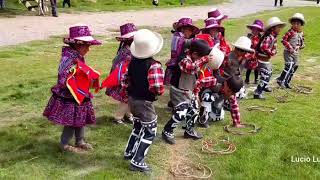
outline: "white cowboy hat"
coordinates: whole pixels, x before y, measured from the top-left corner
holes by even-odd
[[[248,37],[244,36],[240,36],[242,37],[239,37],[237,41],[233,44],[231,44],[235,47],[248,52],[254,52],[254,49],[251,48],[251,41]]]
[[[223,52],[218,48],[220,44],[219,43],[215,45],[210,52],[208,56],[209,59],[208,64],[209,67],[215,70],[218,69],[219,69],[223,62],[225,56]]]
[[[267,23],[267,27],[266,25],[265,30],[266,31],[271,28],[275,26],[281,25],[283,28],[286,24],[286,23],[281,21],[278,17],[273,17],[269,19]]]
[[[305,23],[304,15],[300,13],[295,13],[289,20],[290,24],[292,21],[292,20],[297,19],[297,20],[301,20],[302,21],[302,25],[306,24]]]
[[[142,59],[148,58],[153,56],[157,54],[162,49],[163,43],[163,39],[161,35],[155,32],[153,32],[147,29],[140,29],[142,30],[138,30],[134,36],[133,41],[130,48],[132,55],[137,58]]]

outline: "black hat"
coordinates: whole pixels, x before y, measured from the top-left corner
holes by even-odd
[[[231,77],[226,80],[228,81],[226,81],[228,86],[232,91],[232,92],[236,93],[240,91],[240,90],[244,85],[242,78],[238,76],[231,76]]]
[[[205,41],[201,39],[196,39],[192,41],[190,47],[190,51],[191,53],[195,52],[199,54],[198,55],[202,57],[203,56],[209,55],[209,54],[211,50],[211,49],[208,43]]]

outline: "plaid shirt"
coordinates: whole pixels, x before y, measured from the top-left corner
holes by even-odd
[[[160,63],[153,63],[150,67],[149,69],[147,78],[149,83],[149,90],[156,95],[162,95],[164,92],[164,73]]]
[[[203,68],[202,68],[199,74],[199,78],[197,79],[195,87],[193,91],[196,96],[197,96],[201,89],[206,88],[211,88],[215,86],[216,86],[217,80],[213,75],[211,69],[207,67]]]
[[[297,32],[291,28],[292,29],[289,29],[287,33],[283,36],[282,43],[288,51],[293,51],[295,50],[292,46],[289,41],[290,41],[290,40]],[[302,38],[302,43],[301,41],[300,49],[304,48],[304,38]]]
[[[273,56],[276,55],[277,52],[276,47],[277,39],[277,35],[273,32],[270,33],[270,34],[265,37],[262,41],[260,46],[260,50],[264,53],[269,56]]]
[[[240,124],[240,110],[239,105],[237,101],[237,99],[235,95],[234,95],[230,97],[229,100],[231,108],[231,115],[233,122],[233,124]]]
[[[164,73],[160,63],[156,62],[151,65],[148,71],[148,75],[147,77],[149,85],[149,90],[156,95],[162,95],[164,92]],[[127,90],[129,82],[128,73],[128,69],[127,69],[125,74],[122,76],[121,81],[121,87],[122,87],[120,92],[121,96],[125,97],[126,102],[128,97]]]
[[[260,41],[261,36],[260,34],[256,35],[254,35],[250,33],[246,36],[251,39],[251,48],[255,50],[256,50]],[[254,60],[255,58],[255,53],[246,53],[244,57],[247,60]]]
[[[187,57],[180,61],[179,64],[180,70],[188,74],[198,74],[202,65],[208,62],[208,56],[204,56],[194,62],[188,54]]]

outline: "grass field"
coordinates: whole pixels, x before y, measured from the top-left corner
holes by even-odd
[[[105,11],[122,11],[129,10],[150,9],[163,8],[180,7],[180,0],[160,0],[160,3],[158,7],[152,6],[152,0],[97,0],[96,2],[88,0],[71,0],[72,8],[62,8],[62,0],[58,2],[58,12],[72,13],[76,13],[80,11],[98,12]],[[34,15],[38,13],[33,12],[28,12],[26,8],[21,4],[19,4],[18,0],[6,0],[6,9],[0,9],[0,17],[13,17],[16,15],[22,15],[20,14],[29,15]],[[218,4],[224,2],[228,2],[228,0],[186,0],[184,6],[196,6],[200,5],[205,6],[203,5]]]
[[[166,179],[170,177],[169,170],[169,165],[172,158],[172,147],[163,143],[160,137],[160,132],[149,152],[147,161],[153,168],[152,175],[144,175],[137,173],[133,173],[127,170],[129,163],[122,158],[124,148],[129,134],[131,130],[131,126],[117,126],[112,123],[112,113],[116,108],[116,103],[101,92],[95,96],[94,103],[97,119],[97,125],[88,127],[86,132],[87,140],[94,145],[95,150],[84,155],[61,153],[58,148],[58,144],[61,128],[50,123],[42,116],[42,112],[50,96],[50,88],[56,83],[57,68],[62,44],[60,36],[44,41],[37,41],[0,49],[0,69],[1,73],[0,100],[0,179],[76,179],[80,178],[89,179]],[[212,168],[214,172],[213,179],[316,179],[320,178],[319,163],[291,163],[291,157],[320,157],[320,135],[318,118],[320,114],[320,85],[319,81],[320,59],[318,50],[320,46],[320,35],[317,26],[320,22],[318,16],[318,8],[291,8],[278,11],[272,11],[239,19],[233,19],[225,22],[228,41],[233,42],[238,36],[246,34],[245,24],[250,23],[257,18],[265,20],[272,16],[278,16],[285,22],[293,13],[298,11],[304,13],[307,20],[305,29],[306,47],[302,52],[300,67],[294,80],[295,84],[305,84],[314,88],[314,93],[310,96],[298,94],[289,103],[279,104],[272,96],[268,95],[266,101],[261,101],[249,99],[240,102],[242,121],[256,124],[262,127],[262,131],[254,136],[233,136],[225,133],[222,128],[231,121],[228,112],[225,120],[215,124],[209,129],[199,129],[208,138],[216,138],[222,136],[228,136],[237,146],[237,150],[234,154],[226,156],[212,156],[201,154],[200,147],[201,141],[186,141],[178,146],[174,146],[178,152],[200,154],[201,162]],[[115,40],[107,40],[102,47],[93,47],[87,58],[88,64],[103,72],[108,72],[118,44]],[[168,99],[168,90],[165,95],[155,104],[159,115],[159,133],[162,129],[171,114],[166,110],[166,103]],[[165,38],[165,47],[157,57],[163,64],[169,56],[169,50],[171,35],[168,29],[157,29]],[[250,112],[245,109],[251,105],[267,105],[279,108],[275,113]],[[279,42],[279,52],[274,61],[274,78],[282,69],[282,47]],[[182,131],[178,127],[177,139],[181,141]],[[107,37],[97,37],[103,40]],[[182,147],[187,147],[187,149],[178,149]],[[189,157],[193,161],[197,158]]]

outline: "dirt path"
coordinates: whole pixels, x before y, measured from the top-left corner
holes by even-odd
[[[80,22],[91,25],[94,29],[94,34],[101,34],[105,35],[108,34],[108,29],[117,29],[122,24],[126,22],[133,22],[140,26],[147,26],[170,27],[174,21],[175,21],[180,17],[186,15],[190,16],[196,20],[205,18],[209,9],[214,6],[198,6],[196,7],[185,7],[169,9],[150,10],[136,11],[116,12],[92,13],[70,14],[60,14],[59,18],[49,17],[27,16],[18,16],[14,19],[10,18],[1,18],[0,21],[1,29],[0,46],[15,45],[17,44],[34,40],[39,40],[46,39],[53,35],[60,35],[66,33],[69,26]],[[233,0],[232,3],[228,3],[217,5],[224,13],[229,15],[232,18],[240,17],[245,15],[267,10],[276,9],[272,6],[273,2],[272,0]],[[285,0],[285,6],[306,6],[310,5],[314,6],[315,2],[295,0]]]

